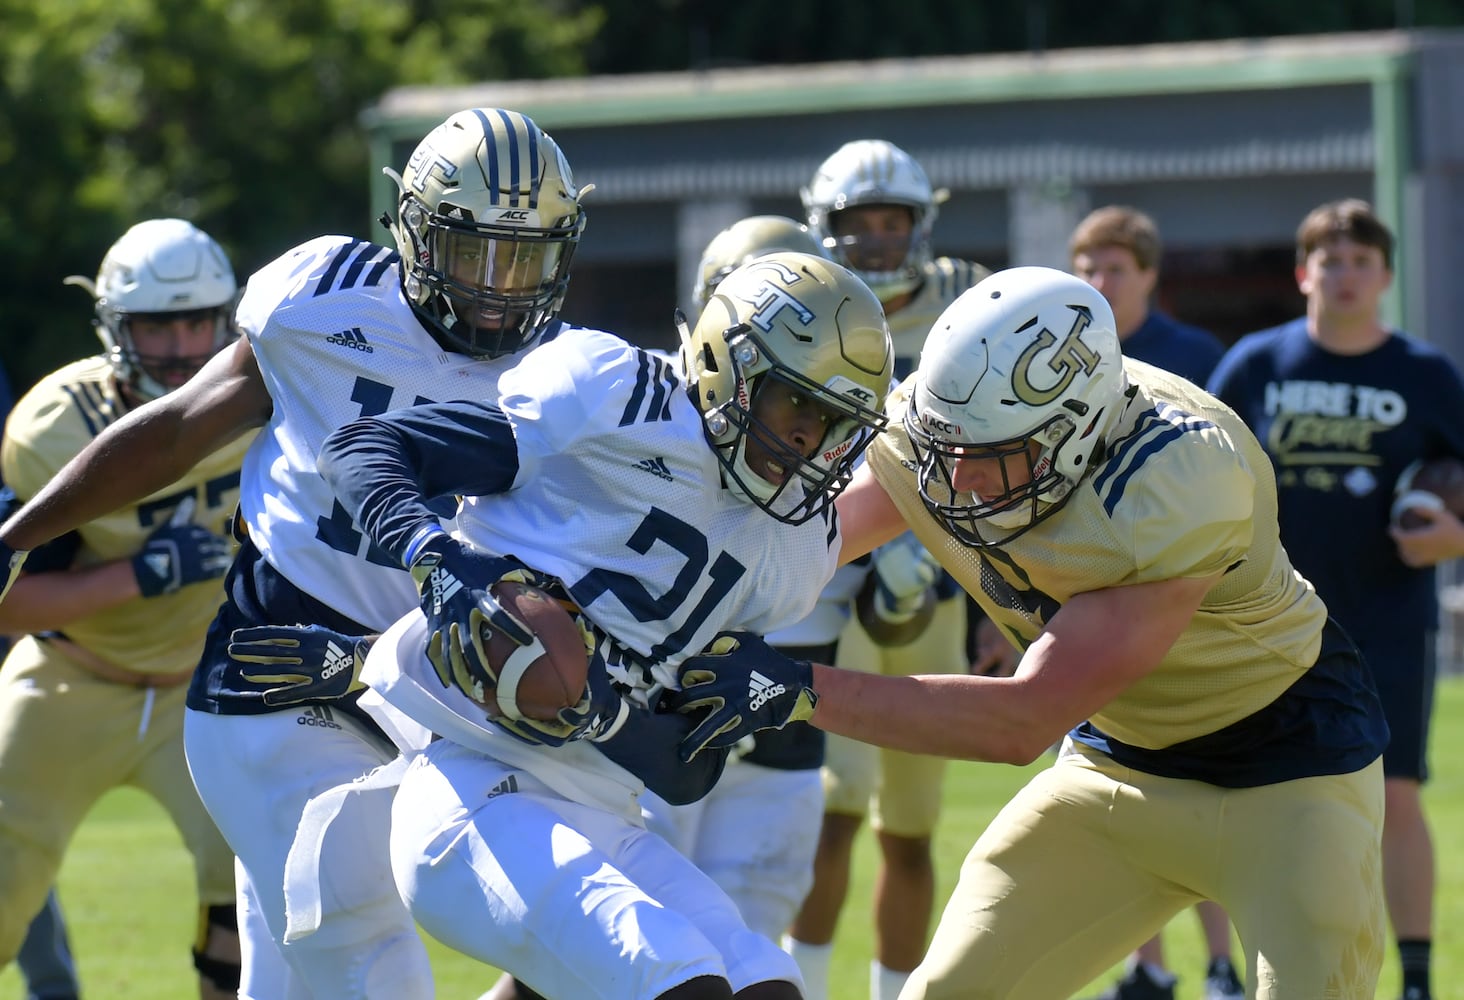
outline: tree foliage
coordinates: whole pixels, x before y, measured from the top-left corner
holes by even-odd
[[[594,8],[569,9],[544,0],[289,0],[0,0],[0,162],[6,163],[6,194],[0,201],[0,297],[5,322],[0,354],[20,388],[62,361],[93,351],[98,345],[88,328],[91,307],[82,294],[59,283],[67,273],[94,274],[106,247],[133,221],[161,215],[188,217],[218,239],[230,253],[240,278],[291,244],[324,232],[360,233],[367,210],[366,148],[357,115],[386,89],[397,85],[583,74],[582,50],[600,22]]]
[[[212,234],[229,250],[241,278],[285,248],[320,232],[361,233],[368,198],[365,143],[358,121],[360,111],[394,85],[686,69],[712,66],[904,57],[1464,23],[1464,0],[1343,0],[1327,5],[1278,5],[1272,1],[1112,0],[1098,16],[1081,0],[1037,0],[1000,4],[955,0],[743,0],[735,4],[696,0],[0,0],[0,158],[6,180],[0,206],[0,303],[4,320],[0,354],[21,389],[58,363],[96,349],[83,295],[59,283],[67,273],[92,274],[109,244],[134,221],[158,215],[186,216]]]

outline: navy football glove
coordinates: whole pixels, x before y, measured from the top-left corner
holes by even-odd
[[[586,630],[587,649],[590,658],[586,688],[576,705],[560,710],[554,720],[540,720],[525,718],[515,720],[502,716],[493,717],[492,721],[509,734],[527,743],[548,746],[560,746],[572,741],[584,739],[599,742],[614,736],[634,709],[624,700],[606,670],[603,658],[595,655],[591,646],[594,637]],[[583,620],[576,617],[585,631]]]
[[[222,577],[227,571],[233,559],[233,546],[229,540],[190,521],[195,504],[193,497],[186,497],[170,519],[151,534],[131,562],[141,595],[148,598],[171,594],[185,586]]]
[[[791,722],[810,718],[817,703],[811,661],[791,659],[754,634],[723,631],[703,653],[686,659],[679,668],[680,691],[664,693],[661,704],[682,713],[707,713],[679,745],[680,759],[689,762],[705,749],[730,749],[745,737],[761,729],[779,729]]]
[[[488,589],[503,579],[538,585],[537,577],[514,561],[472,550],[437,528],[422,533],[409,547],[408,567],[417,586],[428,629],[427,655],[444,687],[456,687],[475,700],[483,703],[496,684],[486,647],[495,630],[522,647],[535,641],[529,627],[502,607]]]
[[[238,664],[238,676],[244,681],[259,688],[261,700],[272,708],[333,701],[365,687],[358,677],[374,637],[346,635],[318,625],[291,626],[260,626],[235,629],[231,634],[227,650],[229,657]]]

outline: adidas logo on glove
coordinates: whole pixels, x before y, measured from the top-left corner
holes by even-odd
[[[441,569],[435,569],[432,574],[431,585],[434,614],[440,614],[445,603],[449,600],[462,588],[462,584],[456,577]]]
[[[344,670],[353,668],[354,662],[354,655],[342,649],[333,642],[327,644],[325,665],[322,670],[321,677],[322,681],[328,680]]]
[[[750,702],[749,706],[750,710],[755,711],[772,699],[786,693],[786,687],[780,683],[776,683],[766,676],[755,670],[750,673],[749,696]]]

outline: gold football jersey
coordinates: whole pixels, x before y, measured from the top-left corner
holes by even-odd
[[[913,368],[918,359],[927,335],[937,319],[957,297],[991,273],[987,268],[972,262],[941,256],[925,265],[921,282],[908,304],[886,317],[891,332],[893,351],[897,364],[897,375],[903,377]]]
[[[1225,572],[1161,664],[1091,717],[1095,726],[1119,740],[1145,749],[1159,749],[1220,730],[1270,704],[1316,661],[1326,609],[1310,584],[1295,572],[1277,538],[1276,495],[1271,463],[1253,435],[1230,409],[1189,382],[1138,361],[1124,359],[1130,390],[1101,455],[1062,509],[998,549],[977,550],[957,542],[927,511],[919,494],[914,454],[902,425],[909,398],[905,387],[890,397],[890,426],[867,453],[874,473],[926,546],[1021,648],[1028,646],[1069,596],[1090,590]]]
[[[71,363],[43,379],[18,402],[7,420],[0,459],[4,480],[22,502],[28,500],[96,435],[126,412],[108,361],[100,356]],[[61,629],[69,639],[113,664],[141,673],[176,673],[195,666],[207,628],[224,597],[219,579],[186,586],[171,594],[129,601],[72,623]],[[192,521],[229,538],[229,522],[237,501],[241,462],[253,435],[248,433],[201,462],[176,483],[138,503],[104,516],[78,529],[82,544],[72,566],[82,568],[136,555],[152,531],[167,522],[185,496],[196,500]]]

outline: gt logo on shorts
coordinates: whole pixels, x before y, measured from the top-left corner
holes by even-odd
[[[749,695],[750,701],[749,709],[755,711],[772,699],[786,693],[785,686],[772,680],[759,672],[753,670],[750,675]]]
[[[324,705],[313,705],[307,707],[302,715],[297,717],[297,724],[303,726],[326,728],[339,730],[343,727],[334,721],[330,708]]]

